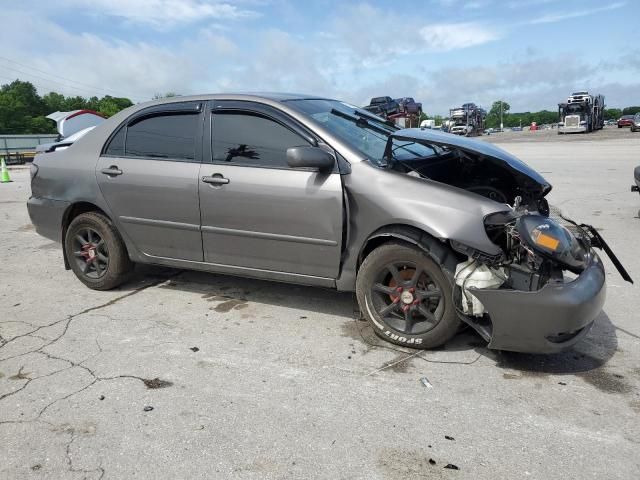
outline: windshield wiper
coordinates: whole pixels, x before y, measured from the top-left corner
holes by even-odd
[[[369,121],[366,116],[354,111],[354,114],[352,115],[342,112],[336,109],[333,109],[329,112],[332,114],[348,120],[354,123],[361,128],[367,128],[369,129],[385,135],[390,135],[391,133],[388,129],[378,126],[370,122]]]

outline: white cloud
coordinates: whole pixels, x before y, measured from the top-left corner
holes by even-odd
[[[437,62],[448,66],[433,67],[434,53],[470,47],[495,40],[507,32],[478,22],[437,23],[426,17],[399,17],[366,4],[346,6],[333,13],[318,31],[298,35],[277,29],[246,28],[235,23],[228,29],[212,28],[216,21],[205,21],[186,36],[174,36],[173,43],[166,43],[169,35],[141,36],[160,40],[117,40],[109,36],[72,32],[41,16],[34,16],[24,10],[3,12],[4,27],[0,31],[0,45],[6,46],[2,56],[19,61],[23,66],[0,61],[0,84],[17,77],[34,82],[42,94],[52,90],[68,95],[101,96],[107,93],[126,96],[138,101],[149,99],[154,93],[172,91],[182,94],[224,91],[297,91],[340,98],[361,105],[375,95],[412,96],[423,102],[428,113],[446,113],[450,107],[469,101],[488,107],[495,99],[504,98],[517,110],[551,109],[572,90],[585,87],[595,91],[599,85],[611,106],[622,96],[603,88],[615,88],[613,81],[626,78],[629,85],[635,82],[633,72],[639,68],[637,52],[631,50],[609,60],[610,67],[605,68],[587,55],[545,53],[524,47],[518,57],[493,62],[467,55],[465,63],[443,62],[450,56],[437,55]],[[405,21],[407,31],[420,32],[411,43],[382,34],[370,26],[383,17],[391,23]],[[16,73],[16,68],[28,72],[29,66],[39,69],[39,77]],[[50,72],[82,83],[67,82],[59,77],[45,78]],[[616,77],[610,73],[615,70],[627,74]],[[22,28],[29,22],[30,30]]]
[[[441,7],[447,8],[454,7],[457,9],[466,9],[471,10],[483,8],[488,6],[493,3],[493,0],[434,0],[434,2]]]
[[[152,25],[156,27],[165,27],[180,23],[188,23],[210,19],[231,20],[250,18],[258,16],[256,11],[242,8],[231,2],[219,0],[62,0],[62,4],[67,7],[81,9],[86,12],[98,15],[105,15],[122,18],[132,22]]]
[[[427,47],[432,50],[445,51],[470,47],[490,42],[499,39],[501,35],[496,29],[489,28],[480,24],[471,22],[465,22],[461,23],[445,23],[428,25],[424,27],[419,31]]]
[[[197,67],[179,47],[176,51],[145,42],[128,42],[117,40],[106,40],[89,33],[73,34],[52,23],[23,13],[7,12],[3,19],[7,21],[0,31],[0,45],[11,45],[10,53],[2,56],[21,63],[24,67],[1,60],[2,83],[6,81],[5,77],[10,75],[35,84],[40,92],[57,91],[66,95],[101,96],[108,94],[128,97],[135,101],[147,100],[156,92],[176,91],[183,94],[197,75]],[[29,66],[36,68],[41,72],[51,72],[52,76],[48,78],[45,74],[30,70]],[[28,32],[22,27],[27,23],[31,27]]]
[[[626,2],[615,2],[608,5],[590,9],[576,10],[567,12],[547,14],[533,19],[527,22],[530,24],[542,24],[559,22],[568,19],[577,18],[591,15],[602,12],[618,9],[626,5]]]

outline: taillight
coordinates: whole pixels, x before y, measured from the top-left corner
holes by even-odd
[[[37,165],[33,163],[31,163],[30,166],[30,177],[32,182],[34,178],[35,178],[39,170]]]

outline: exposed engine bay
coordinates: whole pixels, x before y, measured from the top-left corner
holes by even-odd
[[[602,249],[607,253],[624,279],[633,283],[630,277],[596,229],[588,225],[579,225],[566,217],[556,208],[552,208],[549,216],[543,216],[522,206],[520,197],[516,197],[512,210],[490,215],[485,220],[486,232],[492,242],[501,247],[503,255],[488,256],[452,241],[452,248],[468,256],[468,260],[457,264],[455,279],[461,314],[477,317],[485,316],[485,308],[473,294],[472,288],[517,290],[523,292],[537,292],[550,283],[570,283],[585,270],[589,264],[594,247]]]
[[[393,163],[393,168],[404,173],[415,175],[476,193],[486,197],[497,202],[507,204],[517,196],[533,200],[528,194],[519,187],[512,174],[499,165],[479,156],[475,156],[458,149],[449,149],[434,147],[436,152],[433,156],[423,159],[417,159],[409,161],[397,161]]]

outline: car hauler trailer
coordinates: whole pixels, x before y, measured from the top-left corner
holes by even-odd
[[[569,133],[577,133],[581,132],[586,133],[598,130],[604,127],[604,116],[605,100],[603,95],[592,95],[585,91],[580,91],[570,95],[565,103],[559,103],[559,115],[558,134]]]
[[[486,117],[486,111],[480,107],[473,103],[466,103],[459,107],[450,109],[449,132],[458,135],[473,136],[482,135],[484,128],[484,124]]]

